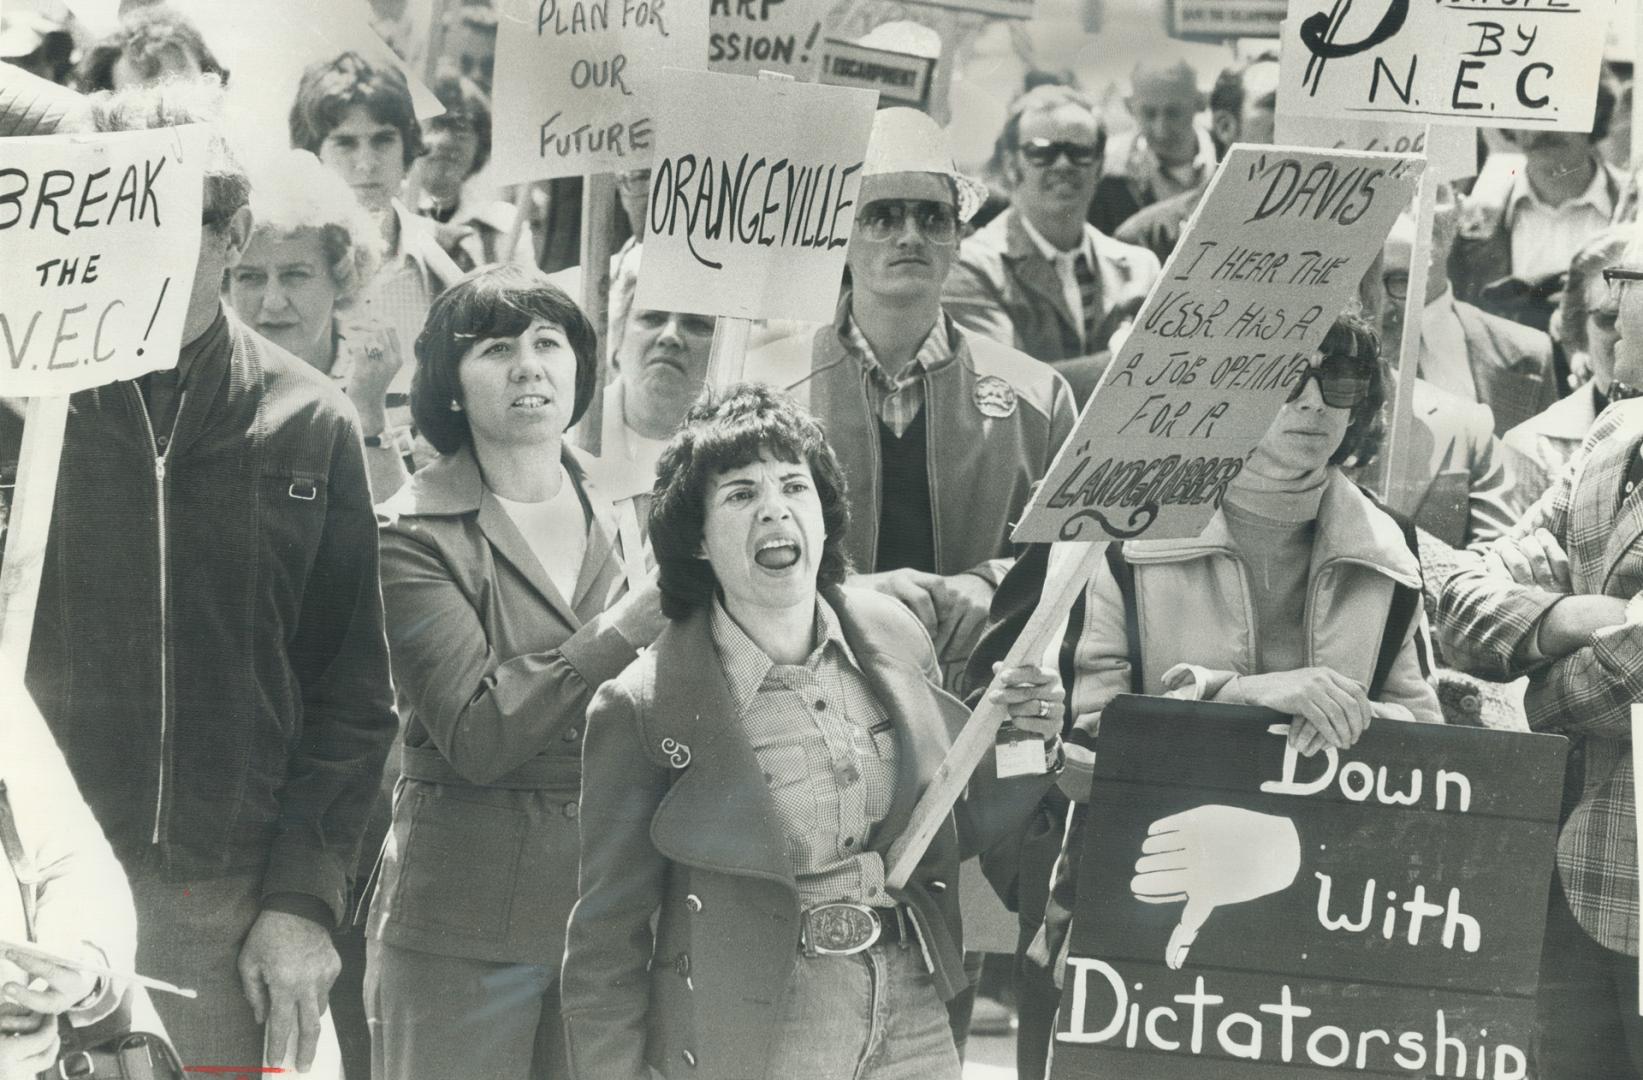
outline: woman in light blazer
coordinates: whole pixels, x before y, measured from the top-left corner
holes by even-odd
[[[366,994],[376,1078],[526,1077],[559,1075],[562,1056],[557,984],[566,922],[577,892],[578,802],[583,714],[596,688],[625,668],[662,627],[658,594],[639,560],[625,562],[609,506],[588,479],[588,461],[561,438],[590,404],[597,360],[594,332],[581,310],[537,270],[509,264],[476,270],[436,299],[416,346],[418,362],[411,393],[413,416],[440,456],[382,507],[382,577],[394,675],[402,718],[403,769],[370,917]]]

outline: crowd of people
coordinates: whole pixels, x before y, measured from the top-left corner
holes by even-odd
[[[175,367],[73,395],[24,686],[1,663],[0,794],[0,1080],[23,1080],[105,1052],[113,1032],[163,1076],[168,1055],[209,1070],[321,1064],[351,1078],[958,1077],[971,1031],[1015,1031],[1018,1080],[1046,1077],[1077,884],[1101,713],[1123,692],[1259,705],[1287,714],[1298,752],[1351,748],[1373,722],[1462,724],[1567,735],[1571,747],[1537,991],[1536,1077],[1643,1077],[1631,705],[1643,692],[1643,360],[1643,248],[1637,179],[1611,129],[1631,106],[1630,63],[1606,64],[1592,133],[1510,132],[1480,140],[1478,176],[1439,184],[1428,245],[1409,209],[1198,537],[1110,546],[1044,664],[1003,664],[1044,589],[1050,550],[1010,536],[1099,383],[1231,144],[1273,142],[1277,54],[1231,63],[1206,91],[1190,64],[1147,56],[1130,71],[1125,126],[1073,77],[1035,71],[1010,106],[982,180],[955,163],[947,129],[915,108],[875,114],[834,320],[758,327],[736,382],[712,376],[713,317],[639,307],[648,173],[621,173],[607,312],[583,302],[572,181],[502,192],[487,183],[496,13],[487,0],[448,4],[428,82],[444,113],[422,121],[401,67],[345,50],[302,71],[277,151],[248,152],[223,117],[238,84],[184,12],[126,0],[117,33],[86,42],[27,2],[0,15],[0,136],[208,126],[200,251]],[[1006,778],[985,758],[904,886],[886,880],[886,860],[972,709],[987,700],[1045,749],[1042,768]],[[1013,955],[965,949],[959,863],[973,857],[1018,924]],[[1381,450],[1402,379],[1415,380],[1402,472],[1383,469]],[[0,464],[14,477],[23,413],[0,408]],[[404,49],[403,12],[380,3],[377,28]],[[198,991],[193,999],[145,992],[130,971]],[[1417,364],[1400,363],[1405,319],[1419,319]],[[1413,258],[1428,249],[1425,295],[1408,297]]]

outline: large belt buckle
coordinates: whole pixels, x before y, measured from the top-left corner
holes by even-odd
[[[880,937],[882,927],[879,914],[869,905],[851,902],[833,902],[807,909],[804,914],[804,948],[807,956],[846,956],[858,954],[870,948]]]

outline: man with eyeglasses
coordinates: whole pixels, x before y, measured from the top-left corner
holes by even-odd
[[[1084,93],[1064,85],[1039,86],[1016,100],[1000,136],[998,154],[1012,188],[1012,206],[964,242],[945,294],[946,309],[959,324],[1050,364],[1069,381],[1079,403],[1088,399],[1107,364],[1116,332],[1132,320],[1159,273],[1159,259],[1150,251],[1114,240],[1085,221],[1100,173],[1105,137],[1094,102]]]
[[[993,591],[1011,562],[1009,532],[1076,420],[1071,392],[1053,370],[1016,350],[959,328],[943,309],[942,287],[954,260],[960,223],[971,217],[986,195],[982,184],[957,172],[942,128],[918,110],[894,107],[876,113],[848,253],[848,280],[833,323],[769,343],[749,355],[745,377],[789,390],[823,421],[846,474],[852,519],[846,544],[860,583],[901,599],[928,628],[944,666],[961,669],[985,623]]]
[[[1631,717],[1632,704],[1643,700],[1643,420],[1643,400],[1610,403],[1560,477],[1506,538],[1476,550],[1477,559],[1445,582],[1437,622],[1450,662],[1481,677],[1503,680],[1525,673],[1531,679],[1524,703],[1531,729],[1567,735],[1571,740],[1565,799],[1541,958],[1535,1076],[1547,1080],[1635,1077],[1643,1072],[1643,1021],[1638,1010],[1638,881]],[[1620,264],[1604,271],[1619,308],[1618,368],[1643,366],[1643,234],[1635,232]]]
[[[1556,402],[1559,396],[1549,337],[1541,331],[1489,313],[1456,297],[1450,283],[1449,260],[1461,209],[1449,184],[1439,184],[1433,221],[1431,256],[1424,303],[1419,306],[1422,345],[1418,371],[1421,377],[1436,387],[1465,400],[1482,402],[1491,409],[1495,434],[1501,435]],[[1383,335],[1390,346],[1401,340],[1411,257],[1417,240],[1413,216],[1406,210],[1395,222],[1384,247],[1383,281],[1388,300],[1383,319]]]

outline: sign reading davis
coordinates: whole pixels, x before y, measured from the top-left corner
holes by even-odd
[[[1287,747],[1288,718],[1250,707],[1122,695],[1103,714],[1056,1041],[1053,1080],[1111,1077],[1219,1080],[1310,1075],[1323,1068],[1395,1075],[1524,1080],[1535,1018],[1533,1002],[1567,742],[1559,737],[1386,721],[1376,722],[1353,749],[1303,758]]]
[[[1323,0],[1291,0],[1282,36],[1281,95],[1286,111],[1315,116],[1357,116],[1485,126],[1590,131],[1606,29],[1616,0],[1372,0],[1368,3],[1327,5]]]
[[[11,397],[63,395],[175,366],[199,251],[206,133],[200,126],[102,135],[58,135],[5,141],[5,167],[0,173],[0,357],[0,395]]]
[[[1350,298],[1414,188],[1425,162],[1414,156],[1240,145],[1231,148],[1084,411],[1013,536],[1017,542],[1186,537],[1198,535]]]

